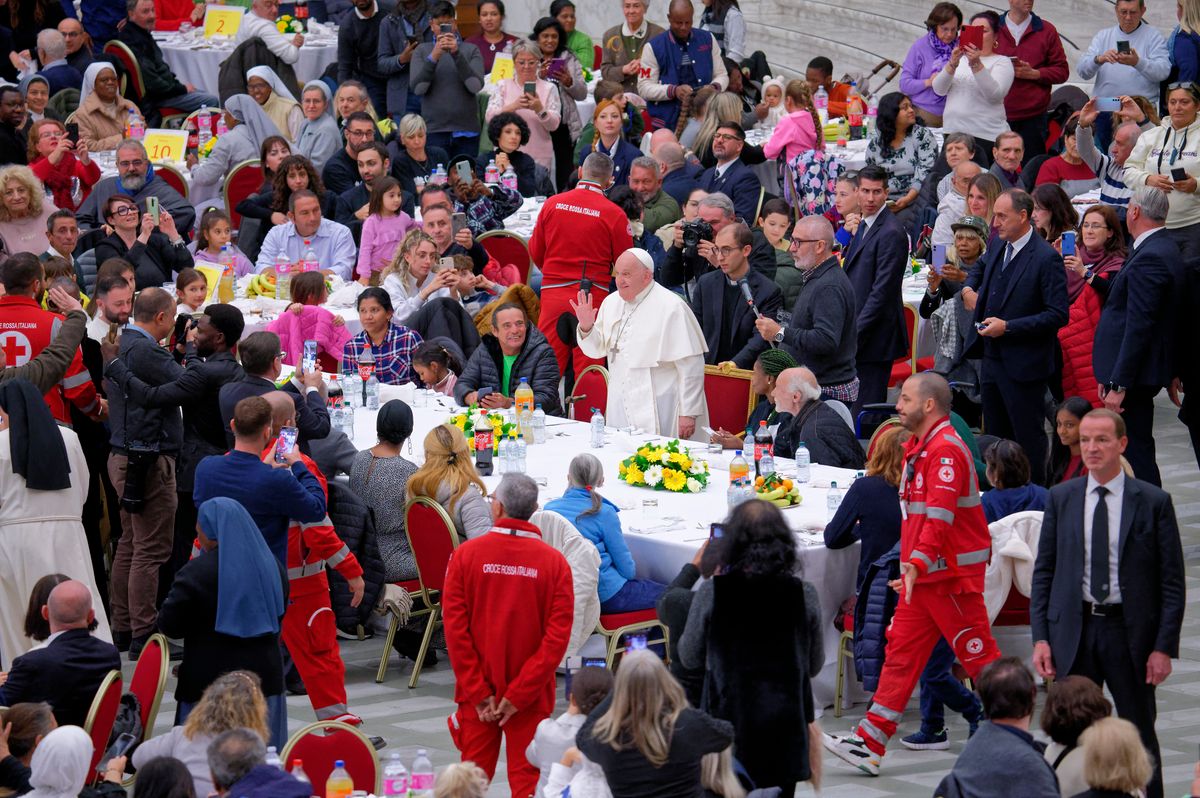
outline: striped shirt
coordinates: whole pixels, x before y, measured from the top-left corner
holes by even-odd
[[[1100,180],[1100,203],[1125,208],[1134,190],[1124,183],[1125,167],[1115,162],[1111,156],[1098,150],[1094,142],[1093,129],[1080,126],[1077,131],[1076,141],[1079,154],[1084,163],[1090,167]],[[1148,121],[1141,126],[1144,131],[1153,125]]]

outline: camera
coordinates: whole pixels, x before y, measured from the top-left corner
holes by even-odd
[[[127,463],[124,487],[120,501],[121,508],[131,514],[138,514],[144,511],[145,507],[144,494],[147,474],[159,456],[159,452],[149,449],[131,447],[127,451]]]
[[[705,220],[699,218],[689,221],[682,222],[682,237],[684,254],[692,258],[697,252],[698,244],[702,241],[713,241],[714,233],[712,226]]]

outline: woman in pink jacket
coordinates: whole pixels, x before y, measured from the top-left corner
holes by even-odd
[[[326,356],[326,370],[336,370],[332,367],[339,361],[345,345],[352,337],[341,317],[320,306],[328,299],[328,291],[324,275],[319,272],[304,272],[291,279],[291,290],[293,302],[286,311],[268,325],[267,329],[279,335],[284,364],[295,365],[300,362],[303,352],[304,340],[316,340],[318,344],[318,357]]]
[[[769,140],[763,147],[764,154],[770,159],[777,158],[781,152],[785,154],[785,160],[790,161],[803,152],[823,148],[824,137],[808,84],[802,80],[792,80],[786,86],[784,102],[787,113],[780,121]]]

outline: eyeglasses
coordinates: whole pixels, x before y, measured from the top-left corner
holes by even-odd
[[[732,134],[721,133],[717,133],[713,135],[713,140],[741,140],[741,138],[736,135]]]
[[[737,252],[741,251],[741,247],[714,247],[715,251],[720,257],[724,258],[728,257]]]
[[[121,205],[111,210],[111,215],[116,216],[125,216],[138,213],[136,206],[130,205]]]
[[[357,130],[347,129],[346,133],[347,137],[360,138],[367,138],[373,136],[373,130]]]
[[[793,238],[791,241],[791,245],[794,246],[801,244],[808,243],[822,243],[825,239],[800,239]]]
[[[39,134],[39,139],[41,140],[60,139],[64,134],[60,131],[55,129],[46,131]]]
[[[67,31],[69,32],[62,32],[62,36],[67,39],[77,38],[82,36],[82,32]]]
[[[1081,225],[1081,230],[1108,230],[1108,225],[1103,223],[1085,223]]]
[[[117,164],[120,169],[138,168],[144,166],[147,162],[141,158],[136,160],[119,161]]]

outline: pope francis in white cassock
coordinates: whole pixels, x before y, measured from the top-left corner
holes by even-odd
[[[611,427],[635,427],[664,436],[701,440],[708,417],[704,388],[704,353],[708,350],[703,333],[693,313],[683,299],[654,281],[652,257],[644,249],[632,248],[620,255],[613,268],[617,291],[606,296],[597,311],[589,294],[580,291],[577,302],[570,303],[579,320],[577,340],[581,350],[591,358],[607,358],[609,375],[606,421]]]

